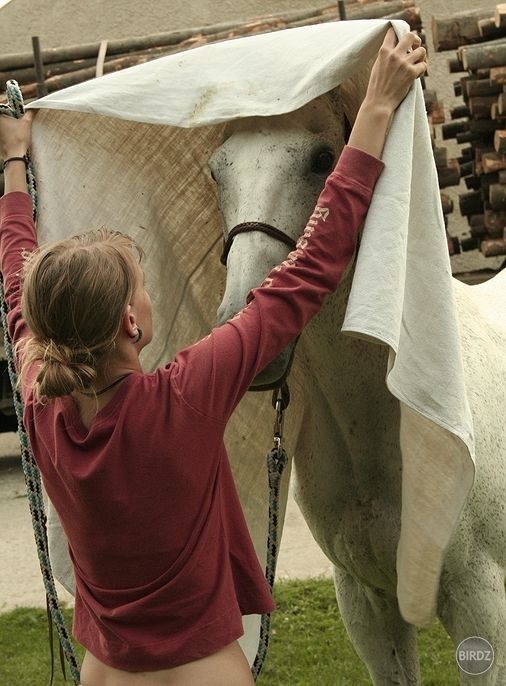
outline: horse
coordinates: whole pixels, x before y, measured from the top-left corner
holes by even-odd
[[[401,404],[386,388],[385,375],[388,352],[386,347],[340,333],[354,275],[354,262],[347,270],[340,285],[297,340],[254,380],[258,387],[274,386],[287,375],[298,414],[292,427],[294,496],[315,540],[333,565],[335,590],[340,613],[357,654],[367,667],[374,686],[413,686],[421,683],[416,627],[401,616],[397,595],[396,558],[401,526],[402,450],[400,435]],[[501,343],[506,338],[506,327],[498,328],[497,315],[506,303],[506,276],[504,272],[485,284],[471,287],[455,281],[454,286],[469,401],[475,427],[477,467],[475,480],[445,554],[437,598],[437,615],[457,648],[466,637],[485,637],[495,650],[493,667],[478,677],[460,670],[460,684],[506,684],[506,601],[504,584],[506,565],[506,503],[505,430],[501,412],[490,410],[490,388],[504,404],[505,351],[488,359],[485,329]],[[226,238],[236,225],[251,222],[273,226],[294,241],[302,232],[327,177],[345,144],[346,119],[337,89],[318,97],[296,111],[281,115],[234,120],[226,124],[223,141],[208,161],[216,185]],[[222,323],[243,308],[248,290],[260,285],[270,269],[287,257],[287,244],[258,230],[236,234],[228,250],[225,291],[217,315]]]

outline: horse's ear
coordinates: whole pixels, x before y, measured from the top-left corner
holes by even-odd
[[[342,101],[342,105],[345,117],[349,125],[353,126],[359,109],[366,93],[372,64],[372,60],[364,64],[347,79],[340,84],[339,89],[340,96]]]

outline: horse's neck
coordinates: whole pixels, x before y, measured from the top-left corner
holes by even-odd
[[[385,379],[388,351],[385,346],[369,343],[352,336],[342,334],[341,330],[352,285],[354,268],[348,269],[337,291],[329,297],[321,311],[306,329],[304,346],[305,354],[310,356],[310,365],[317,383],[324,385],[329,378],[340,378],[339,388],[344,397],[349,398],[349,391],[357,387],[359,381],[369,386],[370,392],[379,395],[388,395],[385,383]]]

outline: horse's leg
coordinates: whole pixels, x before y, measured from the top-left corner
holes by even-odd
[[[374,686],[418,686],[421,682],[415,627],[406,623],[400,616],[396,599],[379,593],[369,587],[363,586],[359,581],[343,570],[335,568],[334,577],[337,599],[343,621],[355,649],[369,671]]]
[[[504,570],[491,561],[484,558],[483,553],[469,556],[472,562],[453,575],[444,570],[441,578],[438,613],[456,648],[464,638],[476,636],[486,639],[494,648],[494,661],[492,667],[482,675],[468,675],[460,670],[460,682],[462,686],[503,686],[506,682],[506,599],[504,581]]]

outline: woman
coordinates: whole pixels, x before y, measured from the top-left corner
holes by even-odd
[[[81,676],[83,686],[125,686],[136,684],[175,686],[245,686],[253,684],[249,666],[236,640],[242,635],[242,615],[273,611],[274,604],[255,555],[235,489],[223,441],[227,420],[256,375],[296,336],[319,309],[326,295],[336,289],[354,250],[382,164],[380,158],[391,116],[416,78],[425,71],[425,52],[418,37],[409,32],[397,44],[394,32],[389,30],[373,67],[367,92],[348,142],[317,203],[329,213],[314,212],[291,259],[271,271],[263,285],[251,293],[243,311],[154,373],[143,373],[138,355],[152,338],[151,304],[139,263],[139,250],[127,236],[102,230],[38,249],[29,196],[26,192],[24,156],[30,144],[31,112],[20,120],[0,116],[0,154],[4,160],[6,196],[0,200],[0,265],[4,278],[10,334],[16,346],[25,406],[25,424],[47,492],[59,515],[68,540],[76,578],[76,594],[73,633],[86,649]],[[23,253],[32,253],[23,268]]]

